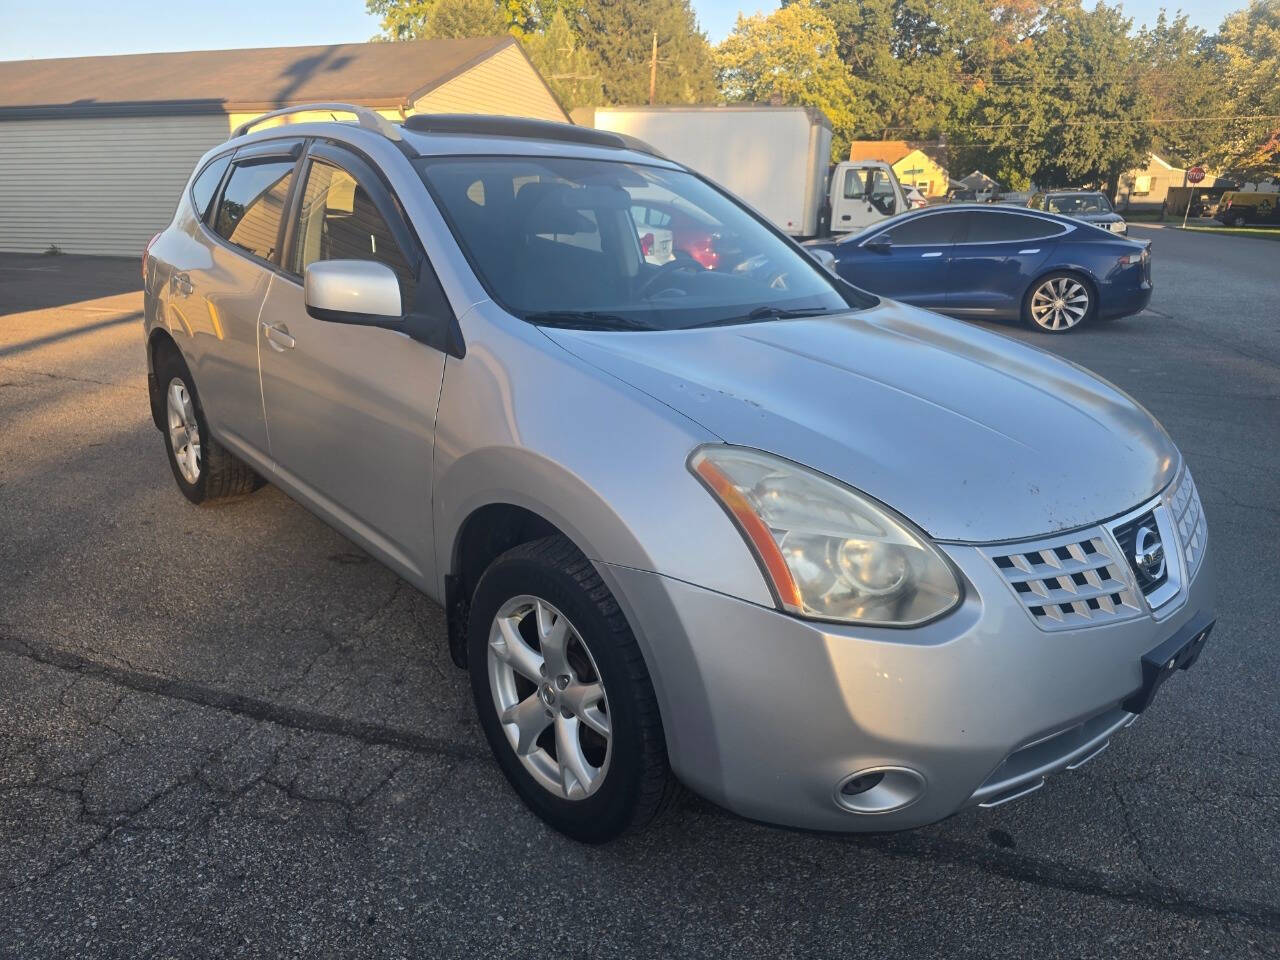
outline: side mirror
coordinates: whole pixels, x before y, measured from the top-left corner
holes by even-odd
[[[830,250],[819,248],[811,248],[805,247],[806,251],[818,264],[831,273],[837,273],[837,262],[835,256]]]
[[[886,236],[880,236],[868,241],[864,244],[865,248],[876,253],[886,254],[890,252],[892,248],[892,241]]]
[[[390,267],[380,262],[363,260],[329,260],[314,262],[305,269],[304,296],[307,313],[314,318],[332,322],[394,327],[401,321],[403,314],[399,281]]]

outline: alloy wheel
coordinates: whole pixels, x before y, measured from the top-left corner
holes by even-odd
[[[537,783],[552,794],[567,800],[582,800],[598,791],[605,779],[610,761],[612,733],[605,689],[591,652],[568,618],[547,601],[528,595],[513,597],[500,607],[491,625],[487,655],[488,674],[494,703],[504,732],[518,760]]]
[[[201,439],[192,401],[186,386],[181,379],[175,377],[170,381],[167,391],[167,418],[172,454],[184,479],[190,484],[195,484],[199,478],[201,467]]]
[[[1030,311],[1033,321],[1043,329],[1057,332],[1069,329],[1080,323],[1089,312],[1090,304],[1089,293],[1082,283],[1069,277],[1054,277],[1047,280],[1033,292],[1030,304]]]

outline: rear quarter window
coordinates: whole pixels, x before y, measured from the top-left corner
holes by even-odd
[[[208,214],[210,205],[219,184],[231,158],[229,154],[211,161],[199,174],[195,179],[191,188],[191,199],[194,211],[199,219],[204,220]]]

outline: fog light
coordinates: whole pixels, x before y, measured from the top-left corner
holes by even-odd
[[[835,801],[841,808],[851,812],[866,814],[889,813],[903,809],[918,800],[925,792],[925,777],[911,768],[887,766],[858,771],[839,782],[835,792]]]

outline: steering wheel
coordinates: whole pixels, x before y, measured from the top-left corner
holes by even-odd
[[[676,258],[660,266],[649,278],[645,280],[637,290],[636,294],[637,298],[646,298],[662,283],[667,282],[678,273],[690,273],[697,274],[703,272],[703,268],[697,261],[685,254],[677,254]]]

